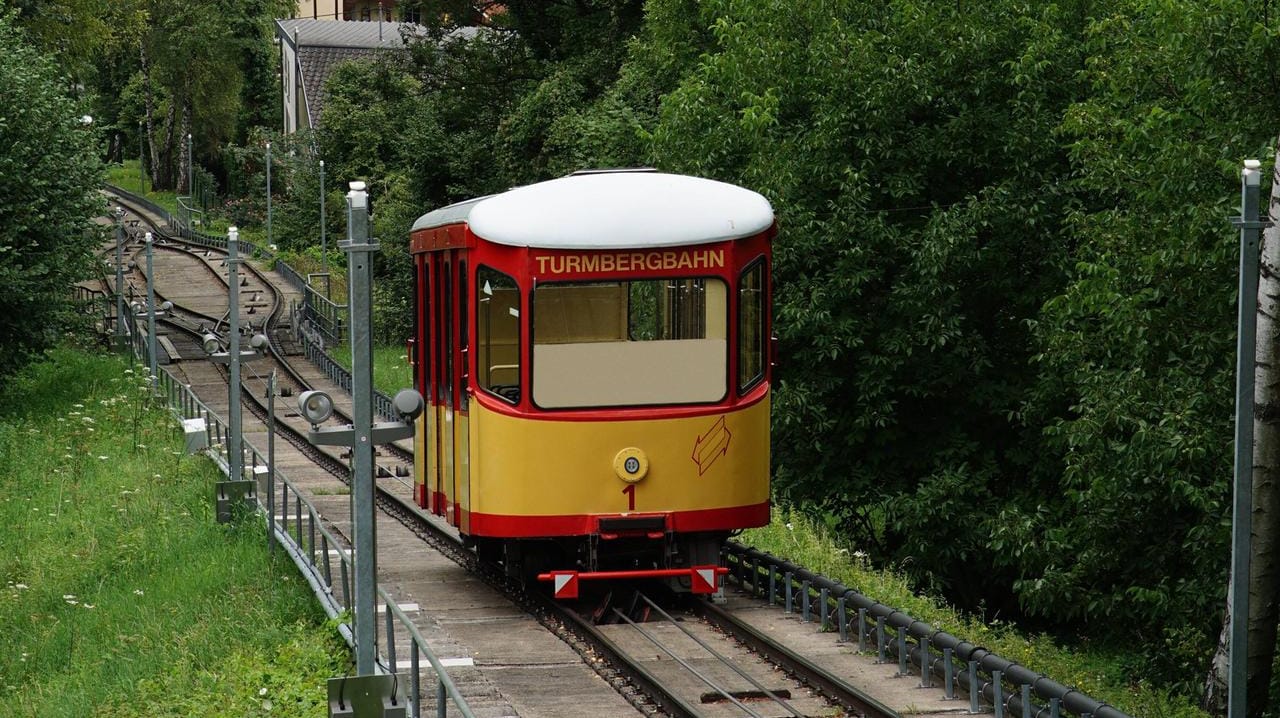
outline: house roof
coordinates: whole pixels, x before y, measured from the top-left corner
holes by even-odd
[[[375,49],[382,47],[403,47],[400,29],[403,23],[391,22],[300,19],[282,19],[277,21],[277,35],[292,45],[296,33],[298,45],[312,47]]]
[[[325,98],[322,86],[334,67],[345,61],[374,59],[380,52],[404,48],[401,33],[402,23],[303,19],[276,19],[276,35],[294,51],[301,79],[308,126],[318,126]]]

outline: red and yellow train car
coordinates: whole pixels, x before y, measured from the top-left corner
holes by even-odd
[[[734,530],[767,524],[769,514],[770,242],[776,231],[771,205],[755,192],[721,182],[656,172],[619,170],[581,173],[442,208],[420,217],[410,233],[416,273],[416,320],[412,351],[416,383],[428,405],[416,428],[416,496],[420,506],[448,519],[480,553],[525,574],[555,569],[586,578],[614,574],[670,576],[717,563],[720,544]]]

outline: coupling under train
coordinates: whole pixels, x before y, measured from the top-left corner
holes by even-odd
[[[718,586],[719,547],[732,532],[769,521],[769,410],[772,355],[770,259],[776,224],[769,201],[755,192],[722,182],[644,170],[587,171],[440,208],[419,218],[410,232],[415,272],[415,330],[409,346],[416,386],[427,402],[415,430],[415,499],[422,508],[447,519],[483,558],[503,563],[511,574],[553,581],[557,597],[575,597],[580,581],[629,577],[662,578],[680,590],[711,594]]]

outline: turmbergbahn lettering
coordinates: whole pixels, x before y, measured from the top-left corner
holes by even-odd
[[[691,269],[716,269],[725,267],[724,249],[694,249],[690,250],[676,250],[633,252],[612,252],[554,255],[534,255],[538,275],[556,275],[676,270]]]

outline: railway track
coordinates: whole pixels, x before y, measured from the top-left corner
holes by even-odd
[[[486,591],[496,591],[572,648],[595,674],[605,679],[637,714],[680,716],[797,716],[842,715],[887,718],[899,713],[849,682],[844,674],[806,659],[804,649],[770,637],[770,632],[708,602],[659,600],[634,589],[595,598],[572,606],[550,600],[540,587],[522,586],[506,577],[500,568],[479,563],[475,553],[463,547],[456,531],[415,506],[411,482],[412,452],[405,446],[388,446],[378,458],[377,502],[381,510],[417,541],[461,567]],[[224,255],[205,247],[185,247],[159,230],[158,218],[121,200],[138,224],[131,228],[126,257],[131,297],[146,296],[139,238],[148,221],[157,240],[153,246],[158,301],[171,301],[174,306],[163,319],[175,356],[172,370],[211,406],[225,410],[231,400],[226,370],[207,361],[199,348],[201,334],[225,327],[227,286]],[[238,398],[261,423],[267,422],[266,376],[273,373],[284,398],[314,387],[316,370],[295,363],[279,338],[290,322],[276,284],[248,262],[242,264],[241,315],[271,340],[267,359],[247,365]],[[298,456],[326,475],[324,486],[349,479],[346,456],[311,444],[305,436],[311,426],[290,408],[282,411],[276,402],[275,429]],[[350,525],[333,488],[319,488],[312,499],[333,508],[325,517],[326,526],[346,542]],[[379,521],[380,574],[414,574],[413,558],[382,548],[385,521]],[[347,423],[349,400],[333,392],[337,410],[331,422]],[[915,715],[940,715],[957,707],[954,703],[936,712],[914,708]],[[550,714],[530,705],[528,715],[575,715],[558,709]],[[601,715],[589,702],[577,701],[584,715]],[[182,276],[176,286],[159,281],[161,276]],[[110,276],[103,283],[108,295],[114,290]],[[420,628],[431,629],[431,619]]]

